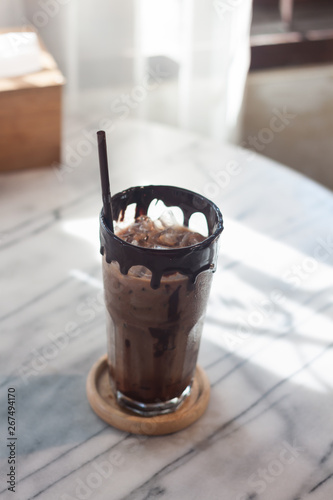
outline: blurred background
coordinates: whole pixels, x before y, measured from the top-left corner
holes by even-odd
[[[211,0],[65,0],[0,0],[0,28],[33,28],[40,36],[55,60],[66,81],[63,91],[63,115],[64,133],[69,133],[88,118],[111,124],[118,120],[135,118],[157,122],[191,131],[219,141],[226,141],[249,148],[298,170],[333,190],[332,140],[333,124],[333,3],[328,0]]]

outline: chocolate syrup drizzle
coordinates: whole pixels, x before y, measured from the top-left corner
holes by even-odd
[[[194,192],[181,188],[169,186],[138,186],[126,190],[113,196],[112,201],[113,220],[122,221],[127,207],[132,204],[136,204],[135,218],[147,214],[150,203],[155,199],[163,201],[166,206],[178,206],[184,213],[184,226],[188,227],[190,217],[193,213],[200,212],[206,216],[209,234],[206,239],[200,243],[188,247],[164,249],[156,249],[136,246],[121,239],[114,234],[106,224],[102,209],[100,216],[100,230],[101,254],[106,256],[106,262],[117,261],[122,274],[127,274],[130,268],[137,265],[145,266],[152,272],[151,285],[153,289],[159,288],[162,275],[172,272],[179,272],[189,277],[190,281],[194,283],[199,273],[209,269],[215,273],[218,248],[218,239],[223,229],[223,221],[221,212],[215,204],[206,198]]]

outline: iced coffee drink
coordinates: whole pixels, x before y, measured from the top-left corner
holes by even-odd
[[[116,224],[114,233],[109,232],[101,215],[101,241],[103,257],[103,273],[107,318],[108,362],[111,385],[119,403],[132,411],[148,416],[174,411],[183,401],[190,392],[196,366],[204,316],[216,259],[218,237],[222,229],[222,220],[220,212],[211,202],[189,191],[166,186],[150,186],[142,188],[133,188],[112,198],[114,218],[120,222],[128,205],[136,202],[136,211],[133,222],[119,229]],[[168,206],[178,206],[184,211],[184,226],[172,219],[170,212],[154,221],[146,214],[152,199],[160,199]],[[210,235],[206,237],[187,228],[190,215],[199,211],[206,215]]]

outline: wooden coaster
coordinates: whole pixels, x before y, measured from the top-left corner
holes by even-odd
[[[92,408],[99,417],[109,424],[118,429],[135,434],[154,435],[162,435],[172,433],[183,429],[189,426],[201,417],[208,405],[210,394],[210,385],[207,375],[201,367],[197,366],[191,392],[180,407],[174,412],[168,414],[150,417],[143,417],[130,412],[119,406],[111,390],[107,366],[107,355],[104,355],[93,365],[88,375],[86,387],[88,400]]]

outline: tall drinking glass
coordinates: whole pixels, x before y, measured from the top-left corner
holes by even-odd
[[[190,393],[196,366],[205,312],[217,259],[218,239],[223,229],[222,215],[217,206],[199,194],[180,188],[169,186],[147,186],[128,189],[112,197],[113,220],[120,222],[128,206],[135,203],[135,217],[146,215],[152,200],[162,200],[167,207],[179,207],[184,215],[184,227],[188,226],[190,217],[197,212],[204,214],[208,228],[208,236],[200,243],[179,248],[149,248],[134,245],[119,238],[107,225],[102,210],[100,220],[101,252],[103,256],[103,275],[107,318],[108,366],[111,385],[118,403],[128,409],[144,416],[158,415],[176,410]]]

